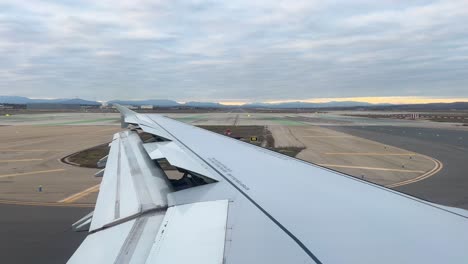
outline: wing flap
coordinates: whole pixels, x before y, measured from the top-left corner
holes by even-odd
[[[151,142],[153,143],[145,143],[144,146],[145,149],[151,158],[152,159],[156,160],[165,158],[164,154],[162,153],[158,147],[160,145],[156,142]]]
[[[68,261],[67,264],[96,263],[115,263],[111,261],[116,259],[133,225],[136,220],[132,220],[114,227],[92,234],[88,235],[79,247]]]
[[[162,210],[155,212],[150,212],[135,218],[105,229],[92,233],[87,237],[67,263],[174,263],[215,264],[222,263],[225,243],[226,225],[228,210],[228,200],[206,202],[189,204],[171,207],[167,210]],[[211,217],[206,218],[207,214]]]
[[[190,151],[186,150],[184,146],[178,142],[174,141],[174,137],[165,129],[145,115],[139,114],[119,105],[116,105],[117,109],[122,113],[123,127],[125,127],[129,124],[137,125],[140,128],[145,132],[163,139],[165,141],[148,143],[144,144],[144,147],[151,159],[159,159],[166,158],[171,165],[197,174],[215,181],[220,181],[221,179],[209,166]]]
[[[121,219],[127,218],[133,215],[140,214],[148,210],[167,207],[167,199],[166,195],[172,190],[165,174],[150,158],[142,146],[142,142],[136,132],[130,131],[125,131],[116,134],[112,142],[103,177],[90,230],[96,230]]]
[[[204,202],[171,207],[168,209],[162,225],[156,237],[149,257],[146,263],[181,263],[204,264],[217,264],[223,262],[223,257],[225,241],[228,204],[228,200],[221,200],[217,201]],[[178,248],[182,250],[183,254],[176,254]]]
[[[155,159],[166,158],[170,164],[176,167],[190,171],[209,178],[216,181],[220,181],[220,177],[219,177],[214,173],[211,170],[205,163],[201,162],[194,156],[189,152],[184,150],[181,146],[174,142],[170,141],[166,142],[156,142],[144,144],[146,150],[151,158]]]

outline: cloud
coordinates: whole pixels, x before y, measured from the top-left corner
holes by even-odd
[[[57,2],[51,1],[0,1],[0,94],[12,94],[40,97],[81,97],[102,99],[155,97],[182,100],[223,100],[228,101],[291,100],[318,97],[415,96],[455,96],[468,97],[468,59],[468,2],[459,0],[422,2],[394,1],[270,1],[151,1],[147,0],[101,1],[82,0]]]
[[[189,61],[188,64],[195,65],[223,65],[227,64],[232,63],[231,61],[227,60],[216,60],[206,59],[204,60],[199,60]]]
[[[120,52],[111,50],[100,50],[95,52],[95,55],[99,57],[112,57],[119,56],[120,54]]]
[[[454,18],[462,18],[468,16],[468,2],[461,0],[455,0],[456,1],[433,2],[435,3],[425,4],[418,6],[412,6],[391,10],[386,10],[374,12],[368,14],[352,16],[344,20],[344,23],[349,26],[354,27],[372,26],[382,24],[392,25],[393,24],[408,28],[425,28],[445,23],[449,24],[453,22]]]

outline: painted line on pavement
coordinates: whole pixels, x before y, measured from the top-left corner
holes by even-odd
[[[56,151],[65,151],[61,149],[25,149],[27,150],[19,149],[0,149],[0,152],[39,152]]]
[[[71,203],[88,195],[99,190],[100,184],[96,184],[98,185],[93,186],[78,193],[74,194],[59,201],[57,202],[60,203]]]
[[[368,152],[370,153],[348,152],[332,152],[330,153],[323,153],[326,155],[347,155],[366,156],[387,156],[385,155],[392,156],[415,156],[419,154],[413,153],[374,153]]]
[[[330,136],[302,136],[305,138],[349,138],[353,136],[349,136],[341,135],[332,136],[328,135]]]
[[[318,164],[316,165],[327,167],[347,168],[359,169],[370,170],[388,171],[403,172],[425,173],[425,171],[415,170],[396,169],[385,168],[373,167],[354,166],[343,165],[329,164]]]
[[[434,175],[443,169],[443,163],[436,159],[423,155],[419,155],[430,160],[434,163],[434,167],[430,170],[419,176],[415,178],[392,184],[387,185],[384,187],[392,188],[401,186],[417,182],[428,178]]]
[[[7,160],[0,160],[0,163],[17,162],[21,162],[34,161],[41,161],[44,159],[36,159],[32,158],[34,159],[23,159]]]
[[[48,202],[24,201],[4,200],[0,200],[0,204],[9,205],[15,205],[36,206],[45,206],[66,207],[79,207],[90,208],[94,208],[95,204],[84,204],[74,203],[70,204],[66,203]]]
[[[12,177],[16,176],[31,175],[47,173],[58,172],[65,171],[65,169],[55,169],[51,170],[35,171],[30,172],[20,173],[7,174],[1,175],[0,174],[0,178]]]

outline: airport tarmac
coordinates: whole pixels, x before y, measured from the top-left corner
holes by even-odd
[[[100,180],[93,175],[99,170],[73,166],[62,163],[60,159],[75,152],[108,142],[112,139],[112,135],[121,129],[117,126],[26,126],[0,126],[0,204],[23,204],[52,205],[69,204],[76,206],[92,207],[97,196],[98,186]],[[75,195],[82,193],[94,186],[93,192],[89,192],[87,196]]]
[[[166,115],[172,118],[195,125],[272,125],[295,126],[311,125],[322,126],[391,126],[414,127],[439,128],[452,129],[468,131],[468,127],[464,127],[457,123],[443,122],[436,122],[420,119],[416,120],[404,119],[384,119],[350,116],[347,115],[352,112],[339,111],[341,112],[313,113],[209,113],[187,114],[177,114],[171,113]]]
[[[115,125],[120,123],[120,115],[117,113],[87,113],[66,112],[62,113],[30,113],[12,114],[8,116],[0,116],[0,125],[37,125],[48,126],[71,125]]]
[[[468,127],[464,127],[457,123],[441,122],[433,122],[425,120],[390,119],[388,118],[383,119],[352,116],[346,116],[357,112],[352,111],[333,111],[335,112],[313,113],[252,113],[244,112],[236,113],[232,112],[228,113],[217,112],[207,113],[174,113],[162,114],[172,118],[195,125],[280,125],[293,126],[310,125],[333,126],[391,126],[414,127],[457,129],[468,131]],[[120,115],[117,113],[57,113],[13,114],[9,116],[0,116],[0,125],[108,125],[117,125],[120,121]]]
[[[18,263],[31,263],[32,261],[42,263],[63,263],[71,254],[84,237],[84,234],[77,234],[66,229],[75,221],[89,212],[96,198],[98,180],[93,175],[97,170],[72,166],[61,163],[60,158],[80,150],[110,141],[112,134],[119,130],[119,114],[97,114],[61,113],[56,115],[48,114],[0,117],[0,128],[0,159],[7,162],[0,163],[0,201],[1,214],[9,216],[2,219],[5,232],[0,240],[0,255],[11,262]],[[457,189],[457,175],[449,185],[443,183],[446,178],[440,177],[434,160],[440,160],[444,165],[442,172],[447,173],[453,158],[456,164],[461,162],[466,152],[455,153],[452,157],[448,152],[457,144],[452,143],[447,146],[441,143],[440,148],[446,147],[446,152],[422,146],[439,139],[419,140],[413,137],[407,137],[405,141],[398,137],[389,142],[390,135],[380,131],[359,134],[353,130],[345,134],[337,130],[343,128],[355,129],[357,124],[366,124],[363,131],[381,123],[374,119],[365,121],[330,115],[324,117],[319,114],[268,114],[230,113],[209,113],[205,114],[168,114],[178,120],[196,125],[267,125],[276,138],[276,144],[284,146],[299,145],[307,148],[297,157],[324,165],[335,165],[327,167],[388,186],[409,181],[409,185],[396,188],[405,191],[410,188],[410,193],[423,198],[434,197],[445,204],[452,205],[455,201],[465,208],[466,195],[461,189],[467,190],[465,185]],[[385,126],[398,124],[407,129],[420,125],[424,127],[435,127],[444,132],[452,128],[464,131],[452,124],[428,122],[415,122],[403,120],[385,120]],[[432,173],[430,177],[413,184],[411,180]],[[424,183],[434,179],[440,179],[428,187]],[[43,192],[36,190],[39,185],[43,186]],[[444,191],[438,190],[437,184],[444,187]],[[455,188],[455,192],[450,196],[451,190],[446,188]],[[43,243],[32,243],[27,241],[46,241]],[[444,194],[449,196],[446,201],[442,198]],[[51,205],[63,205],[68,207],[56,207]],[[449,173],[462,173],[455,170]],[[16,239],[7,239],[11,235]],[[29,254],[24,254],[27,247]],[[67,206],[83,206],[84,208]],[[358,137],[351,136],[354,132]],[[422,187],[409,188],[417,185]]]
[[[66,262],[86,236],[86,232],[75,232],[71,230],[70,224],[74,222],[90,212],[93,208],[63,207],[39,206],[11,205],[0,204],[0,227],[0,251],[1,263],[12,263],[17,264],[30,263],[61,264]]]
[[[107,142],[118,129],[117,122],[110,126],[101,123],[102,117],[94,117],[89,114],[61,113],[62,120],[52,113],[55,123],[50,123],[50,118],[45,118],[42,113],[38,123],[47,120],[45,125],[31,125],[32,119],[13,116],[16,123],[23,119],[25,125],[1,126],[0,164],[0,203],[10,201],[36,203],[42,202],[55,203],[92,204],[96,197],[99,180],[91,176],[98,170],[79,168],[61,163],[57,160],[74,152]],[[221,124],[226,125],[267,125],[271,131],[278,147],[304,147],[305,149],[299,153],[298,158],[379,184],[391,187],[414,178],[429,176],[436,173],[441,164],[430,156],[417,153],[352,136],[316,126],[307,121],[291,120],[289,116],[272,116],[262,115],[258,116],[244,113],[208,113],[206,114],[180,114],[174,117],[182,121],[197,125]],[[100,124],[90,126],[89,122]],[[42,192],[36,191],[42,185]]]
[[[334,130],[381,142],[398,147],[403,147],[408,150],[431,156],[439,160],[443,163],[443,169],[433,176],[424,180],[401,186],[394,188],[397,190],[426,200],[445,205],[468,209],[468,131],[427,128],[415,128],[390,126],[358,126],[356,127],[333,127]]]
[[[268,126],[275,139],[275,145],[285,147],[289,146],[302,147],[306,147],[296,157],[303,160],[340,172],[360,178],[381,185],[389,187],[394,187],[405,184],[410,181],[416,181],[433,175],[438,172],[442,165],[439,161],[429,156],[373,141],[360,137],[353,136],[348,134],[337,132],[328,128],[313,126]]]
[[[13,126],[0,126],[0,215],[0,223],[3,228],[0,229],[0,255],[3,263],[65,263],[87,234],[71,232],[71,224],[90,212],[93,208],[97,195],[100,180],[92,175],[99,170],[73,166],[62,163],[60,159],[72,153],[110,141],[113,133],[120,130],[119,126],[114,125],[110,126],[54,126],[17,125]],[[42,193],[37,189],[42,185]]]

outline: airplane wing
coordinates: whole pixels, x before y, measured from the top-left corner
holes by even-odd
[[[74,226],[76,230],[88,230],[89,234],[67,263],[243,263],[468,263],[468,214],[463,210],[437,205],[343,174],[196,127],[157,114],[139,114],[118,105],[126,130],[114,135],[94,213],[77,222]],[[185,175],[181,180],[170,180],[161,168],[161,160],[165,160]],[[152,135],[150,142],[142,141],[140,134]]]

